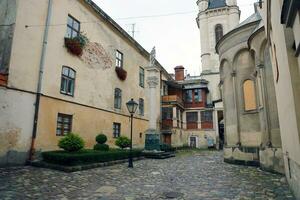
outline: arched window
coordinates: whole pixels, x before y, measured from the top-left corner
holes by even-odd
[[[223,28],[221,24],[217,24],[215,27],[215,34],[216,44],[223,36]]]
[[[115,89],[114,100],[114,108],[119,109],[121,109],[122,97],[122,93],[121,89],[117,88]]]
[[[63,66],[62,68],[61,85],[61,93],[67,95],[74,96],[75,78],[76,73],[75,70],[74,70],[69,67]]]
[[[243,84],[243,89],[244,99],[245,111],[247,111],[256,110],[257,108],[256,96],[255,91],[255,86],[254,81],[250,80],[245,80]]]

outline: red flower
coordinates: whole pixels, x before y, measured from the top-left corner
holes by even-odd
[[[77,56],[81,56],[83,51],[83,49],[82,45],[78,40],[71,38],[65,38],[65,45],[69,52]]]
[[[120,67],[116,67],[115,70],[119,79],[123,81],[126,80],[127,76],[127,72],[122,68]]]

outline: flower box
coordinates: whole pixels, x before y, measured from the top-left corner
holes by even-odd
[[[84,48],[89,41],[87,37],[82,33],[80,33],[77,37],[71,38],[66,37],[65,40],[65,46],[68,50],[68,51],[74,55],[79,56],[81,56]]]
[[[77,39],[73,38],[65,38],[65,46],[68,50],[71,53],[77,56],[81,56],[82,54],[83,48],[79,41]]]
[[[123,68],[119,67],[116,67],[115,70],[117,75],[119,79],[123,81],[126,80],[127,76],[127,70],[126,72]]]

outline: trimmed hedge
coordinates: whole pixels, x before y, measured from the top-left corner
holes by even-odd
[[[103,134],[100,134],[96,136],[96,142],[99,144],[105,144],[107,140],[107,136]]]
[[[102,151],[86,150],[82,150],[78,152],[55,151],[43,152],[42,155],[44,161],[55,164],[63,165],[68,166],[73,166],[83,164],[98,163],[119,160],[127,159],[129,156],[129,150],[118,150]],[[133,150],[132,153],[133,157],[137,157],[142,156],[142,151],[140,150]]]
[[[71,152],[76,152],[84,148],[85,144],[84,140],[78,135],[73,133],[68,133],[67,135],[59,140],[58,146],[66,151]]]
[[[175,148],[168,144],[161,144],[160,147],[161,151],[169,152],[173,152],[176,151],[176,148]]]
[[[98,144],[94,145],[94,150],[101,151],[108,151],[109,149],[109,145],[105,144]]]

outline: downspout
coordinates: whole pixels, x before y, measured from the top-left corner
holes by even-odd
[[[34,119],[33,124],[32,138],[29,156],[29,161],[32,161],[33,159],[33,155],[35,150],[34,145],[35,147],[35,141],[37,133],[38,118],[39,112],[40,100],[42,93],[42,84],[44,71],[45,61],[45,57],[47,48],[48,38],[49,27],[51,15],[52,10],[53,0],[48,0],[48,6],[46,22],[43,39],[43,42],[41,56],[39,67],[39,75],[37,87],[37,91],[35,103]]]

